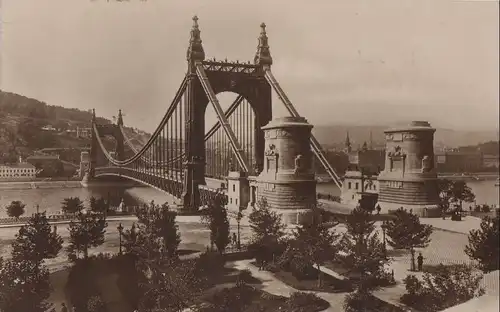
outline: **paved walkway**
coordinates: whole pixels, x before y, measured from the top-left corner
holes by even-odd
[[[467,231],[477,221],[471,221],[466,224],[464,220],[461,225],[454,228],[458,231],[440,230],[435,230],[431,236],[431,241],[428,247],[416,250],[416,257],[420,251],[424,258],[424,265],[436,266],[440,264],[448,265],[455,264],[475,264],[464,252],[465,247],[468,243],[468,236],[462,232]],[[388,270],[394,270],[394,274],[397,285],[393,287],[385,288],[375,291],[374,294],[380,299],[395,304],[399,304],[399,297],[406,292],[405,287],[402,281],[407,275],[412,274],[421,278],[424,274],[421,272],[413,272],[409,271],[411,264],[411,257],[408,251],[389,251],[389,255],[394,259],[388,266]],[[499,279],[498,270],[489,274],[485,274],[481,282],[481,286],[485,289],[487,294],[499,295]],[[446,220],[438,219],[443,222],[436,222],[437,226],[450,228],[450,224],[461,223],[457,221]],[[421,219],[422,221],[427,220],[438,220],[436,219]],[[377,230],[381,232],[381,228]]]
[[[436,229],[458,233],[468,235],[471,230],[480,228],[481,219],[476,217],[466,216],[460,221],[453,221],[449,218],[444,220],[441,218],[420,218],[420,222],[424,224],[428,224],[433,226]]]
[[[272,273],[265,271],[259,271],[258,268],[251,264],[251,260],[242,260],[234,262],[235,268],[242,270],[247,269],[252,273],[252,276],[262,281],[262,290],[272,294],[286,297],[290,297],[291,293],[299,291],[299,290],[287,285],[275,277]],[[303,291],[306,292],[314,293],[331,304],[329,305],[331,306],[322,312],[337,312],[343,310],[342,306],[346,293],[330,293],[310,291]]]

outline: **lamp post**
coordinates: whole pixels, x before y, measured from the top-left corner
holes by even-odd
[[[240,250],[241,250],[240,232],[240,224],[241,220],[243,217],[243,215],[240,210],[237,215],[236,222],[237,220],[237,249]]]
[[[386,236],[387,222],[384,220],[381,226],[383,233],[383,246],[384,254],[385,258],[387,258],[387,254],[386,241]]]
[[[122,235],[123,227],[121,223],[120,222],[117,228],[119,232],[119,254],[122,255]]]

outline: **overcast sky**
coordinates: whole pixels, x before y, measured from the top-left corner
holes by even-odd
[[[126,124],[152,131],[162,118],[180,84],[186,69],[186,52],[193,15],[198,14],[203,43],[207,58],[253,60],[261,22],[266,22],[273,61],[273,72],[300,113],[314,124],[389,124],[393,121],[412,120],[429,120],[436,126],[460,129],[498,129],[499,77],[498,1],[398,0],[317,0],[311,1],[267,0],[204,0],[194,1],[156,0],[120,2],[100,0],[0,0],[2,24],[0,43],[1,54],[0,89],[42,100],[49,104],[88,109],[95,107],[98,115],[110,118],[122,107]],[[276,97],[273,104],[275,117],[285,114]],[[232,96],[222,96],[225,107]]]

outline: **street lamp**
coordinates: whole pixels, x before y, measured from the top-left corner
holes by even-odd
[[[243,219],[243,215],[240,210],[239,212],[238,210],[237,219],[236,217],[237,225],[237,249],[240,250],[241,250],[240,232],[240,224],[242,217]]]
[[[383,245],[384,255],[387,259],[387,255],[386,240],[386,232],[387,226],[388,226],[386,221],[384,220],[381,226],[383,233]]]
[[[122,237],[123,227],[121,223],[120,222],[117,228],[119,232],[119,254],[122,255]]]

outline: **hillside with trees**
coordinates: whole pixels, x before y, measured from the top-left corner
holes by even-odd
[[[13,93],[2,91],[0,89],[0,163],[7,163],[16,162],[19,156],[26,157],[43,148],[51,148],[56,147],[73,148],[77,149],[90,146],[90,139],[86,138],[77,138],[75,131],[77,127],[86,128],[91,127],[92,111],[84,111],[77,109],[49,105],[41,101]],[[101,124],[108,124],[112,122],[106,118],[97,117],[97,122]],[[52,130],[49,131],[42,130],[44,127]],[[62,160],[64,155],[60,155]]]

